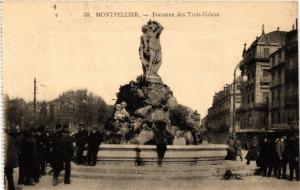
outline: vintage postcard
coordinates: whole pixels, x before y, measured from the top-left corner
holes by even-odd
[[[237,189],[299,189],[299,116],[298,57],[298,26],[297,1],[160,1],[156,2],[120,1],[1,1],[1,7],[2,113],[3,165],[1,183],[3,189],[77,189]]]

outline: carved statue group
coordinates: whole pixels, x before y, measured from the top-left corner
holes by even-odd
[[[163,27],[157,21],[153,21],[149,20],[147,24],[142,27],[142,31],[143,33],[141,37],[141,41],[139,51],[140,57],[142,64],[143,70],[143,74],[145,78],[158,77],[158,71],[161,65],[162,61],[162,57],[160,41],[160,35],[163,29]]]

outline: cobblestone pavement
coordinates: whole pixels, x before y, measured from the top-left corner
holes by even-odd
[[[60,182],[58,186],[52,186],[52,176],[43,176],[38,184],[34,186],[16,186],[16,189],[29,190],[46,190],[51,189],[74,190],[104,190],[108,189],[117,190],[155,190],[166,189],[175,190],[179,189],[204,190],[228,190],[240,189],[245,190],[262,190],[266,189],[279,190],[293,190],[300,189],[300,182],[294,181],[290,181],[271,177],[251,176],[243,176],[243,180],[222,180],[218,177],[205,179],[181,179],[171,180],[173,179],[165,180],[155,180],[147,178],[131,179],[121,179],[117,177],[113,179],[87,179],[71,177],[71,184],[67,185],[63,184],[63,176],[60,177]],[[233,161],[229,164],[240,165],[245,165],[246,161],[241,162],[238,158],[237,162]],[[247,168],[255,168],[255,162],[253,161],[250,166],[245,167]],[[18,173],[15,169],[14,176],[15,181],[17,181]],[[120,166],[121,169],[126,170],[126,166]],[[75,165],[72,172],[75,173],[76,167]],[[157,166],[153,166],[154,170]],[[243,152],[244,156],[245,154],[244,150]],[[164,166],[167,168],[170,166]]]
[[[53,187],[52,185],[50,176],[46,176],[41,179],[40,183],[34,186],[20,186],[19,189],[30,190],[46,190],[51,189],[74,190],[103,190],[107,189],[136,190],[145,190],[168,189],[197,189],[206,190],[210,189],[219,190],[231,190],[235,189],[250,190],[261,190],[265,189],[280,190],[293,190],[300,189],[300,182],[283,180],[279,180],[274,178],[266,178],[258,176],[253,176],[245,177],[244,180],[231,180],[227,181],[221,180],[191,180],[193,181],[179,180],[160,181],[142,180],[139,181],[135,180],[106,180],[84,179],[73,179],[71,184],[67,185],[63,184],[62,179],[60,179],[60,185]]]

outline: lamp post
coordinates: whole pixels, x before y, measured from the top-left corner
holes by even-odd
[[[234,70],[233,77],[233,101],[232,105],[233,103],[232,109],[233,107],[232,114],[232,132],[234,135],[235,131],[235,105],[236,101],[235,103],[236,89],[236,72],[239,67],[243,64],[242,60],[241,62],[238,63],[240,64],[237,64]],[[244,82],[247,80],[247,76],[243,76],[243,78],[242,78]]]

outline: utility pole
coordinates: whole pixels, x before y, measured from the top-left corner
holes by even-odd
[[[36,117],[36,93],[37,89],[36,84],[36,78],[34,78],[34,97],[33,101],[34,111],[34,117]]]

